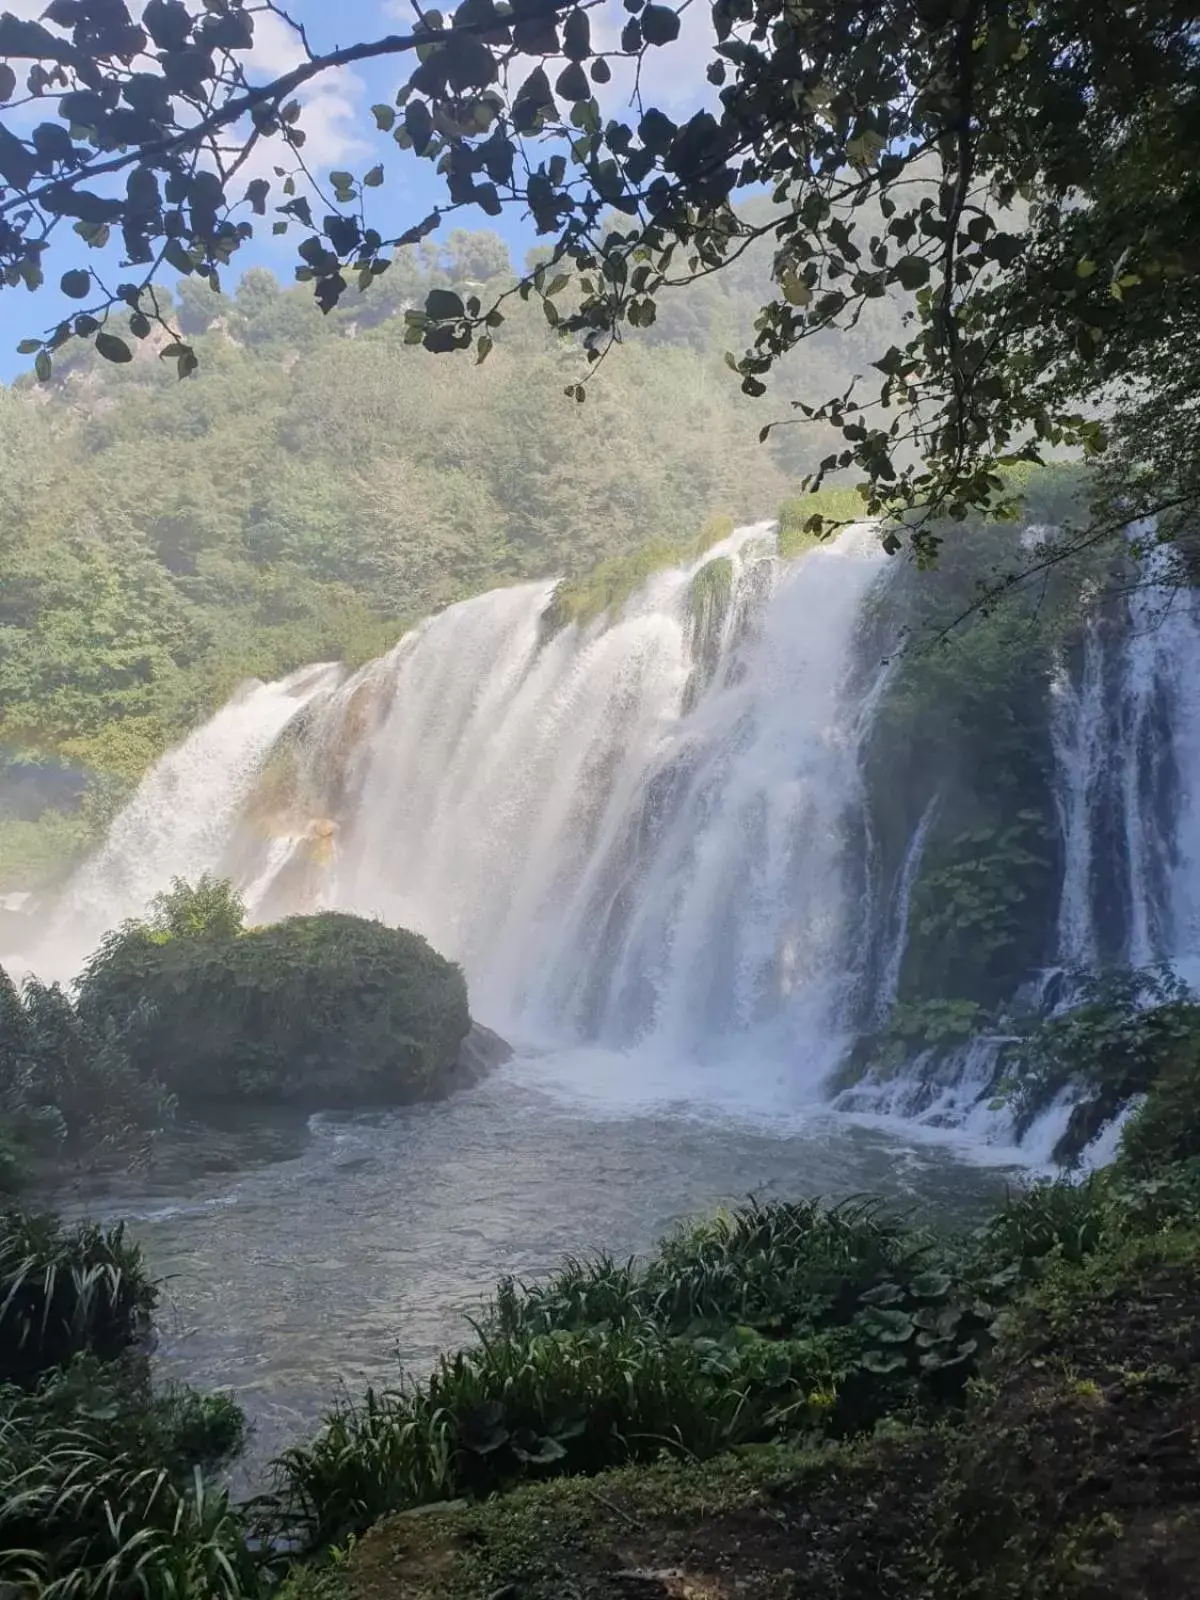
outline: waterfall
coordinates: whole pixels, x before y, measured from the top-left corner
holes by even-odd
[[[876,529],[864,523],[788,562],[780,559],[771,523],[737,531],[693,562],[659,573],[604,617],[558,626],[552,581],[496,589],[426,619],[385,656],[353,673],[313,666],[274,685],[251,684],[152,770],[46,923],[34,966],[65,977],[120,919],[139,913],[172,878],[216,871],[235,878],[256,922],[322,908],[353,912],[417,930],[466,969],[475,1013],[519,1042],[559,1049],[593,1045],[734,1079],[759,1063],[803,1099],[816,1097],[863,1027],[865,1050],[886,1033],[907,948],[914,891],[945,802],[939,773],[896,798],[908,820],[879,845],[873,834],[892,796],[865,793],[863,773],[876,714],[891,681],[873,598],[889,580]],[[1200,614],[1171,547],[1152,548],[1128,596],[1084,592],[1091,608],[1046,688],[1046,747],[1061,874],[1050,974],[1029,971],[1019,998],[1039,1008],[1070,1001],[1054,972],[1167,958],[1200,977]],[[990,1001],[986,1030],[957,1047],[920,1048],[839,1095],[840,1108],[902,1116],[999,1144],[1011,1138],[1007,1111],[993,1099],[1008,1042],[1005,1012]],[[1071,1115],[1067,1099],[1043,1116],[1025,1143],[1040,1160]]]
[[[1094,616],[1087,625],[1078,687],[1064,670],[1053,687],[1051,725],[1056,768],[1055,799],[1062,833],[1064,866],[1057,934],[1057,961],[1062,968],[1090,968],[1111,960],[1137,967],[1163,960],[1193,965],[1200,953],[1200,699],[1193,668],[1200,655],[1200,617],[1177,547],[1161,544],[1151,549],[1127,598],[1124,626]],[[1150,529],[1141,523],[1132,531],[1143,538]]]
[[[31,959],[41,973],[61,979],[70,978],[108,930],[145,910],[152,898],[178,876],[191,880],[220,867],[226,845],[268,753],[289,724],[339,677],[337,667],[312,665],[275,684],[246,683],[217,714],[153,767],[116,820],[101,848],[76,874],[39,938]]]
[[[1077,688],[1064,666],[1051,686],[1051,731],[1055,770],[1054,798],[1063,842],[1063,875],[1056,939],[1056,960],[1061,968],[1088,968],[1099,958],[1093,883],[1095,809],[1104,778],[1108,748],[1104,692],[1104,653],[1099,621],[1091,619],[1086,630],[1081,680]]]
[[[85,923],[91,937],[142,906],[171,877],[217,867],[236,876],[258,920],[319,906],[356,912],[417,929],[466,968],[476,1013],[526,1039],[631,1046],[651,1039],[662,1052],[697,1055],[759,1031],[816,1081],[836,1057],[864,933],[859,751],[886,668],[862,657],[862,603],[886,565],[873,527],[862,525],[788,563],[779,560],[770,523],[741,530],[690,565],[657,574],[614,615],[551,633],[545,619],[554,584],[525,584],[484,594],[427,619],[387,656],[338,683],[326,668],[242,696],[154,769],[96,857],[71,886],[57,921]],[[719,560],[723,584],[692,587],[698,571]]]
[[[896,884],[890,913],[887,944],[884,951],[881,976],[874,1008],[876,1024],[883,1025],[897,998],[903,961],[908,944],[912,891],[923,859],[928,833],[938,811],[940,796],[935,794],[926,807],[909,842]]]

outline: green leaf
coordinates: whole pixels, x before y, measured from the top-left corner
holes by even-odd
[[[886,1352],[874,1349],[868,1349],[861,1358],[861,1366],[869,1372],[880,1375],[886,1375],[900,1371],[906,1368],[908,1364],[907,1357],[898,1351]]]
[[[395,111],[391,106],[384,104],[376,104],[371,108],[378,130],[385,132],[391,131],[396,121]]]
[[[75,269],[65,272],[60,281],[60,288],[65,295],[73,299],[81,299],[86,297],[90,291],[92,279],[90,273],[81,269]]]
[[[908,1341],[914,1334],[914,1321],[905,1311],[873,1308],[866,1314],[866,1323],[872,1335],[885,1343],[898,1343]]]
[[[7,101],[11,99],[16,89],[16,75],[5,62],[0,62],[0,101]]]
[[[892,1306],[903,1298],[903,1292],[899,1286],[893,1282],[886,1282],[864,1293],[861,1297],[861,1303],[865,1305],[884,1307]]]
[[[928,283],[930,278],[930,269],[928,261],[920,256],[912,255],[901,259],[896,265],[895,276],[905,289],[915,291]]]
[[[39,350],[35,362],[35,372],[39,381],[44,383],[50,379],[52,372],[52,361],[48,352],[44,350]]]
[[[374,167],[364,175],[363,180],[364,186],[373,188],[382,185],[384,178],[384,170],[381,164]]]
[[[914,1276],[909,1286],[911,1293],[918,1298],[935,1300],[943,1298],[949,1290],[952,1281],[950,1275],[942,1271],[930,1270]]]
[[[1095,274],[1098,269],[1097,262],[1089,258],[1083,258],[1076,263],[1075,272],[1078,278],[1086,280]]]
[[[785,272],[780,279],[781,287],[785,298],[790,304],[800,307],[808,306],[812,299],[812,291],[805,280],[793,272]]]
[[[102,330],[95,337],[95,349],[106,360],[116,364],[125,364],[133,360],[133,352],[122,338]]]
[[[34,338],[21,341],[17,347],[17,352],[22,355],[36,354],[42,347],[41,340]]]
[[[164,259],[179,272],[185,275],[190,275],[194,270],[194,263],[189,253],[181,241],[177,239],[170,239],[166,245],[164,251]]]
[[[437,321],[461,318],[466,314],[462,299],[454,292],[444,289],[434,289],[427,294],[425,304],[425,313],[428,318]]]
[[[678,37],[681,25],[679,15],[668,6],[653,4],[645,6],[640,16],[641,33],[647,45],[662,46],[672,42]]]

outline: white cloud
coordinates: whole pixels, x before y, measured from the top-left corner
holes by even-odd
[[[352,162],[369,152],[371,147],[361,136],[366,90],[363,80],[348,68],[327,72],[299,88],[295,97],[302,106],[300,124],[306,136],[303,152],[304,164],[316,175]],[[254,45],[242,60],[250,82],[268,82],[293,70],[306,59],[299,33],[274,13],[258,13],[255,18]],[[292,157],[278,138],[261,142],[243,169],[247,183],[255,178],[273,179],[274,166],[292,167]]]

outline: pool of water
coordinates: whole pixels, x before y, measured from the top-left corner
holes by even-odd
[[[694,1076],[656,1075],[631,1058],[578,1053],[517,1059],[480,1086],[438,1105],[248,1126],[236,1170],[143,1182],[72,1207],[105,1217],[125,1216],[165,1286],[159,1358],[164,1373],[235,1392],[254,1422],[254,1438],[239,1477],[253,1480],[283,1445],[312,1431],[332,1397],[428,1364],[439,1349],[470,1337],[467,1319],[504,1273],[530,1278],[553,1268],[565,1254],[604,1249],[620,1255],[645,1250],[681,1219],[753,1193],[765,1199],[878,1192],[927,1216],[965,1220],[984,1209],[1004,1184],[1004,1169],[950,1143],[931,1142],[903,1126],[871,1125],[813,1107],[788,1106],[785,1087],[775,1081],[751,1106],[735,1073],[698,1085]],[[271,1139],[269,1160],[255,1159],[256,1132]]]

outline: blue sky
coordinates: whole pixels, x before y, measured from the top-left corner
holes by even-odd
[[[316,81],[303,92],[306,160],[321,173],[341,167],[360,172],[379,161],[385,165],[385,183],[372,197],[370,216],[384,233],[394,233],[428,213],[444,196],[444,187],[429,165],[398,149],[389,136],[377,133],[369,107],[377,102],[391,102],[411,67],[407,56],[366,63]],[[289,13],[306,28],[312,48],[320,52],[398,31],[406,31],[414,16],[408,0],[292,0]],[[707,6],[694,4],[684,13],[684,32],[675,45],[649,56],[641,84],[647,100],[675,113],[695,103],[707,89],[703,76],[711,42]],[[0,381],[8,381],[30,363],[15,353],[17,343],[46,329],[67,311],[80,309],[53,288],[64,269],[79,262],[51,250],[45,260],[47,286],[33,296],[23,289],[0,288]],[[258,16],[252,68],[265,79],[287,70],[301,58],[296,39],[277,17]],[[252,265],[266,265],[289,281],[295,263],[294,248],[299,235],[275,238],[267,218],[259,221],[257,238],[241,250],[226,287],[232,289],[240,273]],[[463,215],[459,225],[494,227],[507,237],[518,261],[535,236],[521,218],[506,212],[500,219]],[[619,0],[609,0],[592,16],[594,37],[600,28],[616,35],[628,16]],[[47,0],[0,0],[0,8],[31,18],[39,17]],[[618,70],[606,93],[614,108],[628,96],[629,83]],[[272,176],[269,149],[264,155],[264,176]]]

